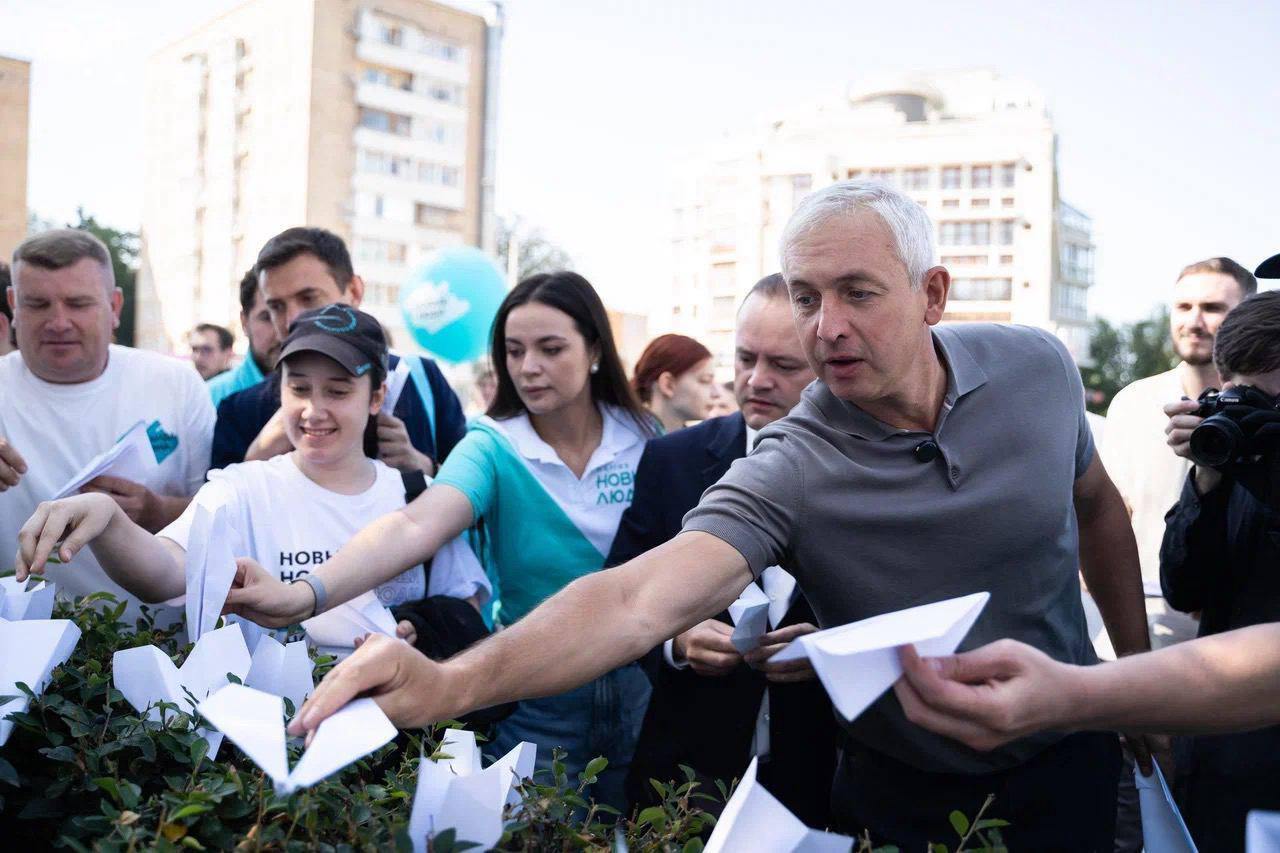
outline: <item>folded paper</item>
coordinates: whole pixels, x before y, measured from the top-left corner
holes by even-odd
[[[1162,772],[1157,763],[1151,776],[1144,776],[1139,769],[1134,769],[1134,780],[1138,791],[1145,850],[1163,853],[1196,853],[1197,848],[1172,797]]]
[[[0,701],[0,745],[5,744],[12,732],[15,723],[7,718],[10,714],[25,713],[29,707],[29,699],[16,685],[23,682],[34,694],[42,692],[55,668],[69,658],[81,635],[80,629],[70,620],[32,620],[11,621],[0,619],[0,687],[0,696],[15,696],[7,701]]]
[[[424,756],[419,765],[418,784],[410,819],[409,830],[415,853],[426,853],[429,839],[446,830],[454,829],[456,841],[473,843],[486,850],[495,846],[503,834],[505,806],[519,806],[520,798],[515,786],[518,782],[533,775],[536,758],[536,745],[524,741],[487,768],[481,769],[481,754],[472,732],[450,728],[446,732],[439,751],[445,756],[436,761]]]
[[[12,575],[0,579],[0,593],[4,594],[0,602],[0,618],[16,621],[23,620],[48,620],[52,613],[57,584],[42,580],[37,582],[28,589],[29,582],[19,582]]]
[[[880,615],[846,625],[809,634],[795,640],[771,659],[775,662],[808,658],[836,708],[850,722],[895,683],[902,673],[897,649],[912,643],[922,656],[941,656],[953,653],[974,624],[989,598],[989,593],[983,592]]]
[[[56,500],[75,494],[86,484],[99,476],[108,475],[144,485],[158,467],[145,422],[139,420],[113,445],[92,459],[60,490],[52,498]]]
[[[392,415],[411,372],[407,357],[401,357],[396,366],[388,375],[386,381],[386,391],[380,412],[387,415]]]
[[[384,606],[373,591],[369,591],[345,603],[301,623],[311,641],[322,651],[340,654],[350,653],[356,639],[372,633],[395,637],[396,621],[389,610]]]
[[[188,637],[193,643],[215,628],[235,576],[236,564],[232,542],[234,534],[226,518],[224,506],[211,511],[197,503],[188,537],[185,561],[185,576],[186,586],[185,603]]]
[[[772,566],[762,572],[759,583],[749,584],[738,598],[728,609],[735,626],[730,642],[743,655],[758,647],[763,636],[781,624],[794,601],[796,589],[795,577],[780,567]]]
[[[1247,853],[1278,853],[1280,849],[1280,812],[1253,810],[1248,813],[1246,824],[1245,849]]]
[[[243,684],[250,687],[278,695],[289,700],[296,712],[314,689],[313,673],[314,665],[308,654],[306,641],[298,641],[282,645],[271,636],[261,636],[252,654],[251,663]]]
[[[705,853],[729,853],[746,850],[786,853],[848,853],[853,849],[854,838],[809,828],[792,813],[757,781],[757,759],[753,758],[737,787],[724,808],[706,845]]]
[[[326,719],[315,729],[313,740],[291,772],[288,766],[283,699],[279,696],[231,683],[198,704],[198,712],[236,745],[272,779],[277,793],[288,794],[315,784],[389,742],[395,737],[396,729],[373,700],[368,698],[354,700]]]

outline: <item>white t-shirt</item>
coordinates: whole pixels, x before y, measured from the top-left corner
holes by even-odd
[[[232,545],[237,556],[249,556],[287,583],[305,575],[337,552],[354,535],[376,519],[405,506],[405,488],[399,472],[378,461],[372,461],[376,471],[374,484],[360,494],[346,495],[325,489],[305,476],[295,463],[293,452],[264,461],[245,462],[209,472],[209,482],[200,489],[185,513],[159,533],[185,549],[197,504],[211,511],[225,505],[228,522],[241,539]],[[433,560],[429,594],[466,598],[479,593],[482,602],[490,593],[488,578],[471,549],[460,536],[441,548]],[[424,598],[424,575],[421,564],[375,588],[380,601],[388,607]]]
[[[1162,411],[1165,405],[1184,396],[1181,380],[1176,369],[1137,381],[1118,392],[1107,411],[1105,437],[1100,449],[1104,466],[1132,513],[1132,524],[1137,541],[1145,590],[1148,595],[1160,596],[1159,553],[1165,530],[1165,514],[1178,500],[1191,464],[1189,460],[1175,454],[1168,444],[1165,429],[1169,417]]]
[[[159,467],[143,486],[163,496],[190,496],[202,485],[209,462],[215,414],[202,378],[188,363],[152,352],[111,345],[106,369],[98,378],[84,383],[63,385],[44,382],[29,371],[18,350],[0,358],[0,434],[20,452],[29,466],[19,485],[0,493],[0,564],[8,568],[17,550],[17,533],[39,503],[51,498],[92,458],[110,447],[139,420],[145,421]],[[134,613],[139,602],[107,578],[88,547],[84,549],[67,565],[49,565],[46,575],[58,585],[60,593],[77,596],[105,590],[132,604]]]

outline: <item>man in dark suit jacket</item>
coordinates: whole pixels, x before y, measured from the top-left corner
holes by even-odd
[[[826,826],[836,751],[836,725],[827,695],[810,670],[768,665],[765,659],[796,636],[814,630],[815,617],[801,594],[796,596],[783,622],[744,658],[731,644],[732,621],[726,612],[675,637],[645,659],[654,688],[628,779],[628,795],[634,804],[651,805],[656,794],[648,779],[684,781],[680,764],[695,768],[706,792],[715,793],[714,781],[739,778],[753,755],[761,755],[760,778],[765,786],[804,821],[812,826]],[[755,431],[787,414],[813,377],[801,349],[781,275],[764,278],[749,293],[740,310],[737,324],[734,387],[741,411],[657,438],[648,443],[637,468],[634,500],[624,515],[606,565],[618,565],[676,536],[684,515],[736,460],[746,455]]]

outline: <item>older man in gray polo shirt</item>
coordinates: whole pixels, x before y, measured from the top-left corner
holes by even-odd
[[[941,329],[950,275],[933,263],[932,227],[922,208],[892,189],[850,181],[813,194],[800,205],[784,233],[782,264],[805,354],[819,378],[792,414],[763,431],[756,449],[710,489],[673,540],[619,567],[580,579],[506,631],[445,663],[429,661],[402,643],[376,638],[329,675],[292,727],[309,731],[356,693],[371,692],[396,723],[416,726],[510,699],[554,693],[585,682],[720,611],[764,568],[777,562],[794,573],[824,627],[983,589],[992,597],[965,645],[1014,636],[1065,662],[1092,663],[1075,573],[1082,568],[1120,653],[1148,648],[1136,548],[1123,503],[1095,457],[1076,368],[1057,339],[1036,329],[984,325]],[[1094,733],[1024,739],[996,753],[979,754],[910,725],[890,694],[854,722],[837,778],[833,809],[843,829],[870,829],[874,841],[913,849],[951,837],[947,816],[953,808],[973,814],[989,792],[998,797],[995,814],[1013,822],[1005,837],[1012,847],[1030,850],[1110,850],[1120,758],[1115,735]],[[437,511],[434,488],[406,511],[372,524],[319,571],[331,602],[346,600],[418,560],[433,543],[416,541],[411,519]],[[305,590],[282,592],[265,579],[250,578],[233,595],[238,611],[266,625],[291,619],[314,605]]]

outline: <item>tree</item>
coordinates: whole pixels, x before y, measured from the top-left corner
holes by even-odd
[[[516,243],[516,281],[522,280],[532,275],[570,269],[574,266],[572,260],[566,252],[546,238],[538,228],[528,225],[520,216],[498,218],[496,239],[498,260],[504,272],[510,272],[510,254],[512,241]]]
[[[116,343],[127,346],[134,346],[136,322],[136,284],[140,239],[136,232],[123,231],[100,224],[93,215],[87,215],[82,208],[77,208],[78,223],[69,223],[68,227],[89,231],[105,243],[110,253],[116,285],[123,291],[124,301],[119,327],[116,333]]]
[[[1092,366],[1080,368],[1085,388],[1093,392],[1088,400],[1090,410],[1104,415],[1111,401],[1119,390],[1136,380],[1167,371],[1177,364],[1178,359],[1173,350],[1169,332],[1169,313],[1167,308],[1162,308],[1151,317],[1123,326],[1114,326],[1103,318],[1096,319],[1092,333],[1090,347]]]

